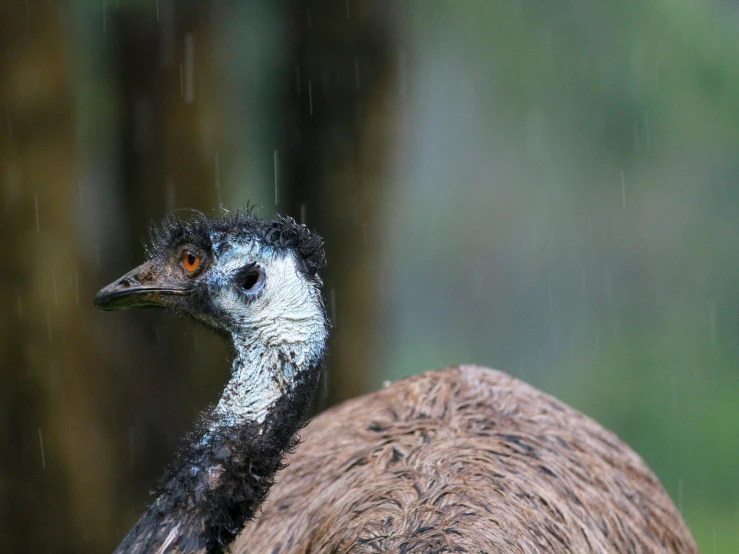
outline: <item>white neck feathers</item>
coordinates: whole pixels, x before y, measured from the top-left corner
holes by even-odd
[[[294,258],[288,255],[272,259],[264,268],[266,273],[265,286],[260,296],[248,304],[227,296],[222,299],[232,318],[232,340],[236,351],[231,378],[216,409],[215,419],[218,424],[237,425],[248,419],[261,424],[276,401],[291,389],[298,372],[309,368],[319,362],[323,355],[328,332],[319,288],[305,279],[296,268]]]

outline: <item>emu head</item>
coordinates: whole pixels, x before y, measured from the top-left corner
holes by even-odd
[[[152,240],[147,261],[99,291],[93,303],[99,308],[108,311],[155,307],[166,308],[178,313],[190,316],[214,331],[230,336],[235,340],[259,340],[269,342],[266,347],[298,342],[315,334],[318,328],[326,328],[325,310],[318,273],[326,264],[322,238],[290,218],[260,219],[248,211],[240,211],[218,219],[211,219],[197,212],[188,221],[169,215],[160,227],[152,229]]]

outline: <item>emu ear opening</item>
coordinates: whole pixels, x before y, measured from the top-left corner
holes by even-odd
[[[265,275],[264,271],[256,262],[252,262],[241,267],[233,271],[231,277],[234,283],[238,288],[251,294],[257,293],[263,287],[265,279]]]

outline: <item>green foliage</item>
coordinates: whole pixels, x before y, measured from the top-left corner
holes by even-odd
[[[656,473],[680,509],[705,552],[726,552],[739,552],[739,528],[734,510],[739,493],[736,465],[739,455],[737,400],[739,396],[739,359],[735,350],[717,345],[707,345],[699,340],[682,340],[678,333],[664,333],[664,329],[655,328],[652,332],[628,336],[601,350],[581,357],[561,372],[560,394],[562,398],[611,429],[640,454]]]
[[[611,429],[645,458],[682,511],[704,553],[739,553],[739,325],[736,318],[736,291],[739,286],[738,154],[739,128],[739,40],[736,8],[724,4],[666,0],[607,2],[568,0],[561,2],[489,1],[443,2],[414,1],[408,26],[419,51],[419,74],[434,75],[436,100],[422,107],[452,112],[440,134],[431,122],[424,128],[443,145],[444,164],[430,162],[416,193],[407,193],[394,267],[401,282],[393,337],[400,346],[391,357],[389,378],[458,362],[485,363],[517,375],[569,402]]]

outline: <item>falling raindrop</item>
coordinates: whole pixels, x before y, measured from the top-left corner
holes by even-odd
[[[313,109],[312,90],[312,82],[308,80],[308,84],[309,104],[309,113],[312,117],[313,113]]]
[[[304,225],[306,224],[307,218],[307,208],[305,203],[301,203],[300,208],[300,223]]]
[[[36,224],[36,228],[37,232],[40,231],[39,213],[38,202],[38,195],[34,193],[34,204],[35,208]]]
[[[625,182],[624,171],[625,170],[621,169],[621,180],[622,200],[622,208],[624,211],[626,206],[625,189]]]
[[[42,468],[46,470],[45,453],[43,439],[42,431],[41,428],[38,428],[38,433],[40,445],[41,456],[42,464]]]
[[[274,178],[274,189],[275,205],[279,205],[279,154],[276,148],[273,153]]]
[[[222,198],[220,186],[220,171],[219,154],[215,152],[215,183],[217,196],[217,200],[219,207],[222,203]]]
[[[351,19],[350,15],[350,0],[346,0],[346,16],[347,20],[349,20]]]
[[[52,274],[52,278],[54,295],[54,300],[55,306],[58,306],[58,295],[55,274]]]
[[[192,103],[194,99],[194,41],[193,34],[186,34],[185,41],[185,54],[184,77],[184,97],[186,103]]]
[[[307,23],[308,27],[312,27],[312,16],[310,8],[306,8],[306,13]]]
[[[331,315],[331,322],[333,326],[337,325],[336,311],[336,307],[335,290],[332,288],[330,292]]]

